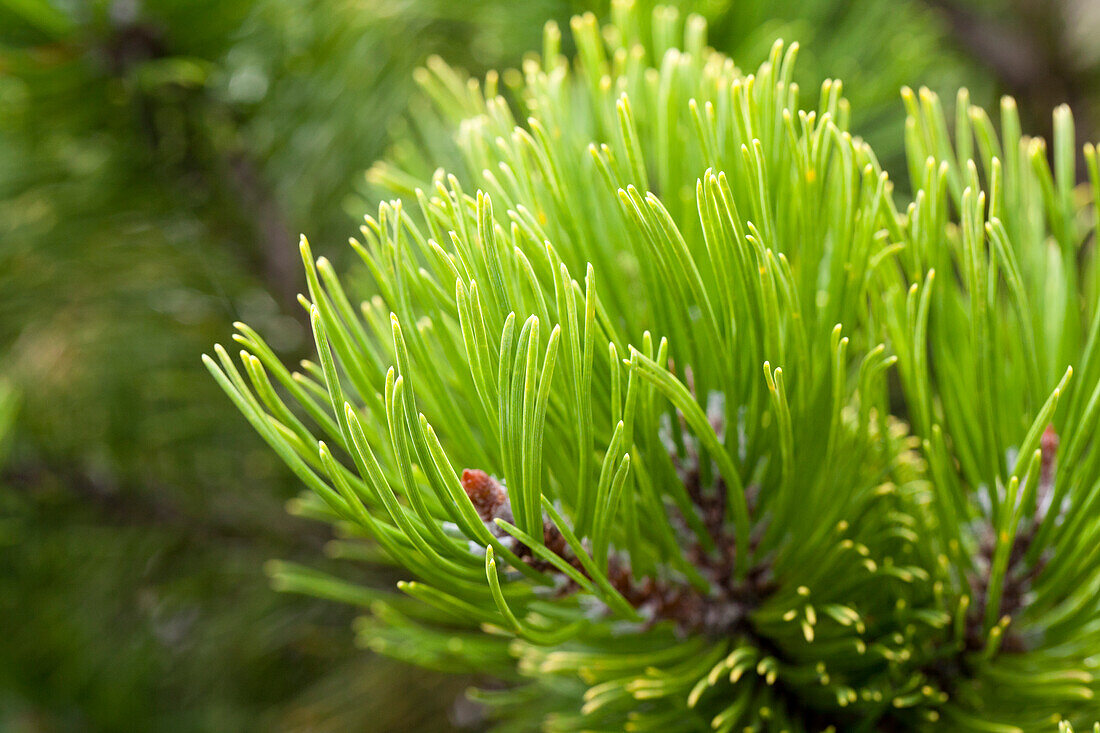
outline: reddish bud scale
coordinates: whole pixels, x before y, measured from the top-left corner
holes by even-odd
[[[495,479],[482,470],[476,469],[464,469],[461,479],[461,483],[463,488],[482,521],[487,524],[491,523],[496,516],[501,516],[500,509],[509,502],[507,493],[503,486]]]
[[[1040,444],[1041,454],[1041,464],[1040,481],[1042,486],[1049,487],[1053,480],[1053,474],[1055,463],[1055,457],[1060,441],[1059,437],[1055,430],[1053,424],[1047,426],[1041,438]]]

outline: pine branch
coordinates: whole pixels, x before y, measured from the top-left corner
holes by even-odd
[[[1094,255],[1100,176],[1094,147],[1083,149],[1090,184],[1077,188],[1074,121],[1066,107],[1055,110],[1050,164],[1043,139],[1024,137],[1012,99],[1002,102],[1000,129],[961,91],[952,127],[933,92],[903,90],[912,201],[900,201],[869,145],[851,133],[840,83],[828,80],[808,106],[791,78],[798,46],[778,43],[754,75],[707,46],[704,19],[661,7],[647,18],[631,2],[617,2],[608,27],[586,14],[571,22],[576,59],[562,56],[560,29],[548,23],[541,56],[528,58],[520,73],[472,80],[435,58],[417,77],[436,108],[427,155],[461,163],[424,179],[408,145],[371,171],[372,182],[393,192],[352,241],[375,291],[354,302],[328,261],[300,243],[309,291],[298,298],[311,323],[318,358],[291,373],[254,330],[238,323],[239,362],[219,345],[204,363],[244,416],[312,492],[299,511],[367,539],[415,578],[385,598],[293,565],[275,567],[276,585],[370,606],[357,632],[375,650],[430,668],[491,673],[508,687],[475,693],[505,730],[882,730],[1039,731],[1100,716],[1099,520],[1100,447],[1093,438],[1100,417],[1100,270]]]

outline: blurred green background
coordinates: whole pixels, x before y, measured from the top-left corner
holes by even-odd
[[[606,3],[544,0],[0,0],[0,630],[0,731],[433,731],[477,727],[477,711],[454,701],[466,683],[412,670],[353,647],[350,625],[355,609],[271,591],[261,566],[272,557],[324,567],[328,530],[284,513],[297,487],[208,378],[197,358],[241,319],[260,329],[289,361],[306,355],[306,342],[294,294],[303,287],[296,251],[297,233],[306,232],[317,250],[340,263],[346,238],[372,202],[362,173],[403,133],[418,102],[411,71],[433,52],[474,73],[517,65],[526,51],[540,47],[542,22],[590,9],[605,14]],[[843,78],[857,129],[895,174],[902,173],[900,86],[926,84],[951,99],[960,84],[987,105],[1001,93],[1014,93],[1035,132],[1049,128],[1049,109],[1066,100],[1074,107],[1081,137],[1095,138],[1100,82],[1100,3],[1095,0],[712,0],[674,5],[709,18],[712,44],[746,67],[760,63],[776,36],[801,42],[800,79],[809,90],[826,77]],[[388,585],[396,579],[385,569],[363,567],[361,581]]]

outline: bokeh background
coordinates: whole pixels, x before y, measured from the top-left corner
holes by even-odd
[[[476,74],[517,65],[526,51],[540,47],[542,22],[589,10],[605,14],[607,2],[556,0],[0,0],[0,731],[434,731],[477,728],[477,711],[454,702],[466,683],[401,666],[355,647],[350,629],[354,608],[271,591],[262,564],[272,557],[325,567],[328,530],[284,511],[298,489],[210,380],[197,358],[241,319],[259,328],[289,361],[305,356],[307,345],[295,294],[303,287],[296,246],[298,232],[309,234],[315,251],[343,263],[345,239],[374,201],[362,173],[405,133],[420,104],[411,71],[433,53]],[[748,68],[759,64],[775,37],[800,41],[799,80],[810,90],[826,77],[843,78],[856,130],[870,140],[887,168],[903,175],[901,85],[928,85],[949,100],[962,85],[982,104],[1013,93],[1032,132],[1046,132],[1052,106],[1070,103],[1082,138],[1100,138],[1100,0],[709,0],[670,4],[708,17],[712,44]],[[363,566],[360,581],[389,585],[396,579],[384,569]]]

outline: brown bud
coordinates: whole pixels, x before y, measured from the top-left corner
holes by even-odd
[[[482,521],[489,525],[495,517],[503,516],[502,508],[509,503],[508,494],[502,485],[494,478],[482,470],[476,469],[465,469],[460,480],[463,488]]]
[[[1041,461],[1040,482],[1043,487],[1049,488],[1053,480],[1053,474],[1055,463],[1055,455],[1059,445],[1060,441],[1059,437],[1054,428],[1053,424],[1049,424],[1046,428],[1041,438],[1040,444],[1041,454]]]

